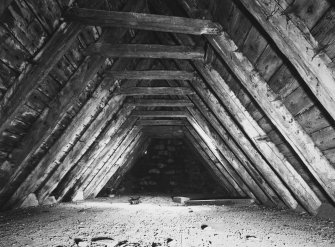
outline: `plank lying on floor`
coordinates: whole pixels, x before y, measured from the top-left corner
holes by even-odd
[[[81,8],[71,8],[65,13],[64,18],[68,21],[73,21],[82,24],[97,26],[103,26],[127,28],[140,29],[145,30],[167,32],[185,33],[197,35],[206,34],[217,34],[221,32],[221,26],[209,20],[194,19],[172,16],[166,16],[141,13],[123,12],[98,10]]]
[[[196,73],[192,72],[185,71],[163,70],[145,70],[141,71],[111,71],[106,73],[104,77],[116,80],[132,79],[143,80],[194,80],[196,77]]]
[[[155,95],[187,95],[194,94],[194,92],[191,88],[185,87],[130,87],[128,88],[122,88],[115,93],[117,94],[121,94],[127,96],[136,96]]]
[[[135,100],[130,100],[125,104],[135,105],[133,106],[140,107],[186,107],[188,106],[192,107],[193,105],[193,103],[189,100],[183,100],[179,99],[174,100],[164,99],[133,99]]]
[[[217,199],[199,200],[194,200],[190,199],[190,200],[185,201],[185,205],[189,206],[204,205],[223,205],[230,206],[234,205],[245,206],[250,205],[254,203],[254,200],[252,199]]]
[[[106,57],[115,57],[122,58],[120,57],[131,58],[157,58],[176,59],[180,59],[203,60],[205,55],[204,49],[202,47],[182,46],[170,46],[151,44],[118,44],[118,45],[106,43],[97,43],[90,46],[85,52],[89,55],[100,55]]]

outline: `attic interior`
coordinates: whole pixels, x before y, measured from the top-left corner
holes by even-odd
[[[0,246],[333,246],[335,242],[335,58],[335,0],[86,0],[1,0],[0,5],[0,235]],[[194,194],[206,194],[207,203],[193,204],[199,197]],[[190,201],[176,202],[171,200],[171,196],[190,197]],[[171,155],[178,155],[178,163]]]

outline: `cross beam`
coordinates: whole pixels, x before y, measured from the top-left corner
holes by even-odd
[[[183,33],[196,35],[209,34],[216,34],[220,33],[222,29],[220,25],[208,20],[195,19],[172,16],[155,15],[151,14],[127,12],[106,11],[82,8],[71,8],[64,15],[66,21],[71,21],[83,24],[97,26],[119,27],[124,28],[129,28],[145,30],[167,32]]]
[[[172,71],[162,70],[147,70],[145,71],[111,71],[105,74],[106,77],[115,80],[123,80],[127,79],[140,80],[192,80],[196,78],[196,73],[194,72],[182,71],[176,71],[170,70]]]
[[[113,57],[136,58],[151,58],[182,59],[199,60],[203,60],[205,55],[205,51],[202,47],[182,46],[169,46],[165,45],[145,44],[121,44],[99,43],[95,43],[86,49],[85,53],[88,55],[100,55],[106,57]]]

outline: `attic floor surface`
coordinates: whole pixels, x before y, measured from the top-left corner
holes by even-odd
[[[130,246],[176,246],[180,247],[205,246],[267,246],[335,246],[335,223],[288,211],[281,211],[260,207],[255,205],[247,206],[181,206],[175,203],[168,197],[145,197],[141,198],[141,204],[131,205],[127,202],[130,197],[123,197],[92,200],[74,203],[65,203],[55,206],[47,206],[16,210],[0,213],[0,246],[110,246],[114,247],[119,246],[123,247]]]

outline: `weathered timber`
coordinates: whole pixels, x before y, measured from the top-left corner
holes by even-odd
[[[224,31],[221,35],[215,36],[205,36],[218,53],[237,77],[247,90],[253,97],[272,122],[278,129],[300,158],[308,168],[313,175],[319,182],[331,198],[335,201],[335,181],[332,180],[335,175],[335,170],[321,152],[315,145],[312,140],[295,119],[283,104],[281,100],[268,86],[264,79],[255,69],[249,60],[239,51],[237,45],[228,36]],[[190,9],[185,10],[191,14]],[[308,195],[313,195],[314,194],[308,193]],[[313,200],[317,203],[318,200]],[[183,1],[187,0],[179,0]]]
[[[0,2],[0,17],[1,17],[3,13],[11,3],[13,0],[4,0]]]
[[[251,1],[245,0],[239,0],[246,8],[258,21],[274,41],[278,48],[282,51],[295,67],[307,85],[335,121],[335,84],[334,71],[328,66],[332,62],[326,53],[319,51],[322,44],[318,43],[310,32],[305,23],[296,19],[287,20],[287,17],[283,14],[284,10],[289,6],[287,2],[285,6],[280,5],[276,2],[266,3],[260,0],[255,0]],[[285,0],[281,2],[285,4]],[[277,9],[274,13],[273,9]]]
[[[196,74],[193,72],[184,71],[180,71],[156,70],[148,70],[146,71],[111,71],[106,73],[105,75],[108,79],[119,80],[129,79],[138,80],[193,80],[196,78]]]
[[[241,179],[238,174],[233,171],[229,169],[230,165],[226,160],[219,157],[213,151],[202,138],[193,127],[194,126],[188,126],[190,127],[185,127],[189,132],[195,139],[196,141],[207,154],[212,159],[216,166],[229,182],[242,197],[248,196],[254,198],[256,198],[255,197],[249,189],[244,183]]]
[[[220,136],[216,135],[217,138],[222,138],[222,140],[218,143],[222,143],[223,139],[222,150],[224,155],[233,159],[234,164],[232,165],[236,168],[242,164],[244,168],[242,166],[242,171],[246,170],[250,174],[252,178],[264,192],[273,203],[279,207],[284,207],[283,203],[269,185],[262,177],[260,173],[254,168],[255,164],[252,164],[236,144],[233,139],[224,129],[215,117],[206,106],[203,100],[197,95],[193,95],[189,97],[195,104],[196,108],[188,107],[188,110],[194,118],[203,123],[202,128],[207,130],[209,128],[213,127],[212,132],[216,131]],[[211,93],[205,96],[202,92],[204,90],[208,90],[203,82],[198,81],[196,86],[194,87],[200,96],[207,102],[211,98],[215,98],[215,96]],[[290,199],[291,199],[287,205],[292,208],[297,208],[297,203],[291,195]],[[279,183],[279,187],[282,184],[280,180],[276,175],[272,172],[274,179],[273,183]],[[171,66],[175,67],[173,64],[166,61],[161,62],[168,68],[172,68]],[[175,63],[179,65],[180,69],[186,67],[185,64],[180,64],[177,60]],[[290,192],[282,185],[286,194],[290,195]],[[182,87],[188,84],[185,82],[181,82]],[[174,86],[173,82],[169,82],[170,86]],[[217,109],[213,109],[213,112],[217,112]],[[206,87],[202,90],[198,89],[204,87]],[[237,161],[234,161],[236,155]],[[248,177],[248,173],[246,176]],[[209,99],[205,98],[208,97]]]
[[[132,105],[139,107],[185,107],[189,106],[192,107],[193,105],[193,103],[189,100],[174,100],[156,99],[135,99],[134,101],[130,101],[126,103]]]
[[[168,126],[173,125],[171,126],[176,126],[180,125],[183,126],[188,123],[186,122],[188,121],[180,120],[155,120],[141,119],[136,122],[136,125],[143,126]]]
[[[194,92],[191,88],[187,87],[134,87],[122,88],[122,87],[115,93],[120,95],[129,96],[135,96],[156,95],[189,95],[194,94]]]
[[[182,33],[198,35],[207,34],[217,34],[221,32],[221,26],[208,20],[194,19],[180,17],[156,15],[150,14],[126,12],[106,11],[81,8],[70,8],[65,14],[64,16],[67,21],[73,21],[82,24],[97,26],[103,26],[127,28],[146,30],[154,31],[167,32]]]
[[[100,55],[105,57],[109,57],[142,58],[154,58],[177,59],[182,59],[203,60],[205,53],[203,47],[179,46],[168,46],[152,44],[120,44],[116,45],[107,43],[97,43],[90,46],[86,51],[87,54],[92,55]]]
[[[184,135],[184,130],[183,126],[143,126],[142,131],[145,134],[150,137],[155,138],[166,138],[164,137],[173,138],[182,138]]]
[[[233,186],[229,183],[229,181],[220,171],[217,167],[214,162],[206,153],[197,142],[195,138],[191,135],[187,129],[185,127],[185,140],[192,149],[194,149],[194,153],[200,157],[206,165],[207,169],[218,182],[220,184],[227,190],[232,197],[236,197],[240,196]]]
[[[285,204],[290,208],[295,209],[298,204],[290,194],[289,190],[285,187],[273,171],[268,173],[272,175],[271,179],[264,179],[260,171],[263,169],[259,169],[259,165],[252,163],[238,146],[234,140],[234,138],[229,135],[216,118],[210,112],[205,106],[203,102],[201,102],[199,98],[192,97],[197,107],[198,108],[188,108],[189,111],[194,118],[201,122],[206,122],[210,123],[213,128],[212,131],[216,131],[218,135],[216,137],[220,137],[224,143],[222,151],[229,162],[231,158],[234,160],[230,162],[234,166],[236,170],[240,172],[242,166],[242,171],[245,169],[250,175],[251,177],[258,185],[264,192],[273,203],[275,205],[280,208],[285,207],[283,203],[282,199],[279,199],[276,193],[272,188],[280,187],[288,196],[290,200],[286,204],[286,200],[284,200]],[[267,180],[272,180],[272,176],[274,182],[268,183]],[[275,186],[270,187],[276,182],[280,184]]]
[[[89,176],[96,167],[93,166],[95,160],[104,152],[106,153],[110,151],[116,143],[123,139],[125,134],[128,133],[128,130],[133,127],[137,119],[136,117],[125,116],[125,118],[119,117],[117,118],[116,122],[111,124],[110,128],[102,138],[92,147],[84,154],[76,165],[76,167],[72,170],[64,177],[62,181],[58,186],[53,192],[58,202],[62,200],[67,193],[71,190],[76,192],[82,182]]]
[[[148,143],[148,139],[143,136],[139,136],[137,140],[137,138],[135,138],[132,144],[128,146],[128,148],[124,151],[105,176],[101,178],[98,184],[93,190],[88,197],[89,198],[95,198],[101,190],[117,171],[119,169],[123,166],[125,166],[126,162],[135,163],[139,157],[139,156],[147,147]]]
[[[110,127],[110,125],[115,124],[116,121],[112,121],[116,116],[124,120],[131,112],[135,108],[130,106],[124,107],[120,109],[122,105],[111,100],[110,104],[107,105],[104,109],[89,127],[85,132],[85,133],[80,139],[74,146],[70,152],[59,166],[51,175],[42,187],[36,192],[39,202],[43,202],[49,195],[57,186],[59,182],[66,174],[79,160],[97,139],[101,133],[111,135],[109,134],[113,134],[113,131],[109,131],[109,133],[105,133],[104,130]],[[114,125],[110,130],[116,131]]]
[[[34,167],[36,161],[35,156],[40,154],[45,151],[46,144],[50,145],[55,140],[61,126],[68,122],[69,115],[69,111],[74,112],[73,107],[77,108],[78,102],[83,99],[84,89],[95,87],[102,81],[95,75],[103,65],[106,59],[98,56],[91,56],[84,60],[71,77],[60,93],[55,96],[53,100],[49,105],[42,113],[39,119],[35,122],[26,136],[22,140],[22,145],[13,150],[10,162],[15,165],[15,170],[5,187],[0,190],[0,196],[3,202],[7,201],[7,197],[11,195],[23,180]],[[107,82],[102,84],[94,93],[96,100],[94,104],[99,105],[103,103],[101,100],[111,87],[111,83]],[[102,35],[101,39],[103,39],[108,35],[117,41],[120,38],[128,31],[125,30],[109,30]],[[128,11],[129,9],[138,10],[144,6],[141,0],[135,4],[130,4],[131,0],[123,9]],[[123,68],[128,61],[124,60],[122,62],[118,61],[111,66],[115,69]],[[134,40],[140,40],[144,37],[141,35],[137,35]]]
[[[296,209],[298,204],[290,192],[278,177],[272,170],[267,163],[253,146],[239,129],[239,128],[231,118],[224,108],[217,99],[215,95],[208,89],[204,83],[199,82],[193,85],[196,92],[211,109],[213,112],[220,113],[216,115],[226,129],[230,131],[231,135],[226,132],[217,121],[215,117],[211,116],[210,112],[204,109],[206,108],[199,98],[195,95],[190,96],[191,99],[202,113],[214,127],[229,147],[239,159],[256,181],[268,195],[271,200],[280,207],[281,202],[274,193],[265,181],[267,181],[276,191],[281,197],[284,202],[291,208]],[[195,67],[206,81],[211,85],[214,83],[221,85],[222,78],[219,77],[215,78],[211,77],[212,73],[217,73],[214,69],[210,69],[205,65],[201,63],[195,63]],[[241,139],[245,141],[239,146],[247,153],[249,158],[254,163],[251,165],[248,159],[237,146],[232,138],[239,143],[241,143]],[[176,63],[180,68],[185,69],[185,65],[176,61]],[[229,101],[230,97],[226,96],[224,97],[229,97],[224,101]],[[261,174],[254,168],[255,165]],[[189,109],[191,112],[196,110]],[[313,210],[315,214],[315,207]],[[188,40],[184,40],[186,43]],[[189,40],[190,43],[193,40]],[[214,86],[214,91],[216,91]],[[234,131],[231,130],[232,127]]]
[[[200,116],[197,112],[193,111],[188,119],[190,123],[197,132],[207,144],[211,149],[214,154],[217,153],[218,156],[225,159],[230,165],[225,167],[227,168],[231,174],[234,170],[238,174],[243,182],[257,199],[260,202],[264,205],[273,206],[275,205],[266,194],[262,190],[260,187],[250,175],[245,168],[237,158],[231,151],[216,132],[209,124],[205,119]]]
[[[28,65],[24,72],[19,77],[12,88],[8,90],[1,103],[0,120],[0,132],[2,132],[11,126],[11,123],[20,111],[20,107],[30,99],[33,95],[34,91],[58,62],[72,45],[81,30],[81,26],[77,24],[69,24],[63,23],[52,36],[45,46],[41,49],[36,57],[33,65]]]
[[[140,111],[136,110],[132,112],[132,115],[135,116],[142,118],[156,118],[154,117],[161,118],[175,118],[179,117],[184,118],[182,117],[187,117],[187,113],[184,111]]]
[[[104,179],[111,169],[120,156],[125,152],[128,146],[137,141],[142,137],[142,133],[141,133],[139,128],[138,127],[134,127],[117,148],[111,155],[108,155],[107,159],[105,158],[101,165],[97,164],[98,165],[102,167],[98,170],[94,171],[95,174],[92,179],[88,182],[86,186],[82,187],[82,189],[84,193],[84,199],[88,198],[91,194],[93,190],[95,190],[99,183],[101,183],[101,179]]]

